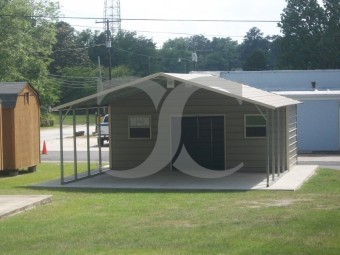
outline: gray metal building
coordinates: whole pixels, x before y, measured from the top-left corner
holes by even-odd
[[[191,168],[195,171],[199,166],[206,170],[216,172],[241,166],[240,171],[251,172],[266,172],[270,174],[282,173],[296,165],[297,159],[297,105],[299,101],[207,74],[173,74],[159,73],[125,84],[115,87],[94,95],[53,108],[62,115],[64,110],[108,106],[110,118],[110,170],[130,171],[144,165],[149,171],[173,171],[179,168]],[[194,163],[178,164],[184,151]]]

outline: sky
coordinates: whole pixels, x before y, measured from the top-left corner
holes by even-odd
[[[282,12],[286,5],[286,0],[190,0],[168,0],[164,1],[160,0],[120,0],[121,18],[130,19],[142,18],[153,19],[203,19],[226,20],[268,20],[279,21]],[[215,22],[166,22],[144,21],[126,21],[122,20],[121,25],[122,30],[136,31],[140,35],[153,39],[159,49],[166,40],[178,37],[186,37],[196,34],[201,34],[210,39],[214,36],[217,37],[230,37],[234,40],[241,42],[251,27],[258,27],[264,34],[264,36],[280,34],[280,30],[277,26],[277,22],[267,23],[237,23]],[[99,18],[98,21],[102,21],[104,10],[104,0],[59,0],[61,7],[61,12],[64,16],[87,17]],[[80,31],[87,28],[95,30],[104,30],[103,24],[96,23],[96,20],[63,19]]]

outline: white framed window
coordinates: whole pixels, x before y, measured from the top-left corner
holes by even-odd
[[[128,116],[128,126],[129,132],[128,130],[129,135],[129,139],[151,139],[151,116]]]
[[[267,131],[266,124],[266,120],[264,116],[259,114],[247,114],[245,115],[244,116],[244,134],[245,138],[265,138],[266,136]]]

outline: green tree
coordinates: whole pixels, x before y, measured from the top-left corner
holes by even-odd
[[[116,36],[112,38],[111,59],[112,67],[121,66],[121,65],[126,66],[131,70],[133,70],[136,75],[143,76],[147,75],[153,72],[153,69],[151,61],[152,57],[156,55],[156,50],[155,43],[150,39],[146,38],[143,36],[139,36],[134,32],[120,31]],[[106,39],[106,34],[96,32],[93,36],[93,47],[91,47],[89,52],[90,58],[93,63],[97,63],[99,55],[102,65],[108,67],[109,65],[108,50],[105,45]]]
[[[211,41],[202,35],[198,35],[187,38],[176,38],[165,42],[159,52],[160,64],[160,70],[167,72],[180,72],[178,73],[188,72],[195,70],[217,71],[220,70],[232,70],[239,67],[239,56],[238,43],[230,38],[220,38],[214,37]],[[197,53],[197,63],[193,63],[192,54]]]
[[[29,81],[39,92],[42,105],[47,106],[56,102],[58,98],[57,92],[58,88],[47,78],[48,66],[51,61],[50,55],[52,51],[52,47],[55,42],[55,27],[53,22],[58,14],[59,6],[53,2],[46,0],[13,0],[9,1],[2,1],[0,5],[0,57],[1,61],[0,70],[0,81]]]
[[[317,1],[318,0],[287,0],[287,5],[282,14],[281,15],[281,21],[278,25],[281,29],[283,36],[281,40],[281,48],[280,67],[290,69],[309,69],[322,68],[322,47],[323,28],[325,21],[324,11]]]
[[[189,47],[193,53],[197,55],[197,62],[194,62],[194,70],[208,70],[207,65],[208,60],[208,56],[212,51],[211,46],[211,42],[209,39],[202,35],[194,35],[189,38]]]
[[[244,70],[265,70],[269,68],[268,56],[269,54],[270,43],[268,39],[263,37],[263,33],[257,28],[253,26],[246,34],[242,43],[240,47],[240,56]]]
[[[239,46],[237,41],[234,41],[230,38],[218,38],[214,37],[211,42],[210,47],[211,51],[208,52],[207,57],[206,66],[207,70],[212,71],[218,71],[228,70],[226,71],[234,70],[240,67],[239,54],[239,49],[238,51]]]
[[[265,52],[260,49],[257,49],[251,53],[250,56],[247,57],[246,61],[243,66],[243,69],[246,71],[256,71],[267,70],[268,68],[268,62],[267,57]]]
[[[68,67],[89,66],[90,60],[88,54],[88,50],[87,46],[88,42],[84,41],[83,34],[79,34],[75,29],[65,22],[58,22],[56,25],[57,32],[56,37],[57,41],[53,47],[53,52],[52,56],[53,60],[50,66],[50,73],[58,74],[58,69]]]
[[[160,71],[164,72],[187,73],[193,69],[192,59],[192,51],[189,47],[189,42],[188,38],[184,38],[180,38],[170,39],[164,43],[162,47],[159,51],[159,59]]]
[[[340,68],[340,0],[324,0],[325,17],[324,34],[323,45],[322,43],[323,54],[324,68],[329,68],[336,69]]]
[[[59,84],[60,90],[60,103],[65,103],[88,96],[92,94],[96,93],[101,85],[101,82],[105,83],[105,79],[100,80],[100,72],[98,67],[78,67],[66,67],[59,70],[60,75],[49,75],[50,79]],[[120,81],[124,81],[123,77],[129,77],[132,75],[132,71],[128,67],[124,66],[119,66],[112,69],[112,79],[121,78]],[[108,77],[107,70],[103,69],[102,76]],[[118,83],[113,85],[119,85]]]

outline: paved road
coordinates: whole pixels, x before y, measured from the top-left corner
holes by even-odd
[[[40,133],[41,143],[41,148],[43,148],[44,141],[46,144],[48,155],[41,155],[42,162],[51,161],[60,161],[60,132],[59,128],[49,128],[47,129],[41,129],[41,135]],[[74,157],[74,150],[73,127],[71,126],[65,126],[63,129],[63,141],[64,161],[73,161]],[[76,139],[77,153],[77,157],[78,161],[87,161],[87,137],[85,133],[85,136],[77,137]],[[95,127],[91,125],[90,130],[90,151],[91,161],[99,161],[99,149],[97,144],[97,140],[96,136],[91,134],[95,131]],[[102,147],[102,161],[109,161],[109,147],[107,143]],[[77,125],[76,131],[86,131],[86,125]]]
[[[59,162],[60,160],[60,152],[58,151],[48,151],[48,155],[41,155],[41,158],[42,162]],[[64,155],[64,161],[67,162],[73,162],[74,160],[74,155],[73,151],[71,152],[65,152]],[[77,153],[77,160],[80,162],[85,161],[83,162],[87,161],[87,152],[82,151]],[[91,162],[95,161],[99,161],[99,156],[98,152],[95,153],[91,152],[90,156]],[[108,151],[103,151],[102,154],[102,161],[107,162],[109,161],[109,155]]]
[[[45,140],[48,152],[48,155],[42,155],[42,161],[60,161],[60,133],[59,128],[51,128],[47,129],[41,129],[41,149],[42,147]],[[298,156],[298,160],[299,164],[306,165],[319,165],[322,167],[336,169],[340,170],[340,154],[303,154]],[[65,126],[63,130],[64,154],[64,161],[73,161],[74,154],[73,127],[71,126]],[[87,161],[87,139],[86,135],[82,137],[77,137],[77,155],[78,161]],[[92,135],[95,130],[95,126],[91,126],[90,129],[91,138],[90,139],[90,145],[91,161],[98,161],[98,149],[97,140],[96,136]],[[102,159],[105,163],[109,161],[109,147],[107,143],[102,149]],[[86,131],[86,125],[77,125],[76,131]]]
[[[333,169],[340,170],[340,155],[338,154],[300,154],[298,158],[298,163],[302,165],[306,165],[311,164],[318,165],[323,168],[329,168]]]

